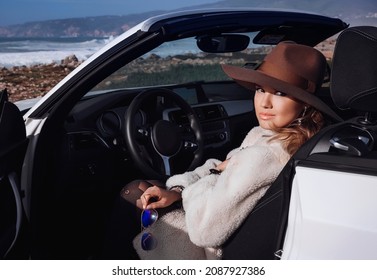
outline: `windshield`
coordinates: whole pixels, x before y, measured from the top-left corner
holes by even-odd
[[[133,61],[118,70],[99,83],[91,92],[100,91],[101,93],[117,89],[125,89],[172,85],[202,82],[214,82],[231,80],[222,71],[221,64],[243,65],[247,64],[251,67],[260,62],[271,47],[250,44],[248,48],[242,52],[228,53],[219,53],[215,54],[202,52],[197,46],[195,37],[188,38],[164,43],[158,47]],[[249,34],[252,39],[255,34]]]

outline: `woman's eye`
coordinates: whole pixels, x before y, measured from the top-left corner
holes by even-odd
[[[258,87],[256,87],[255,91],[259,93],[263,93],[266,92],[262,89],[264,88]]]
[[[277,92],[276,90],[275,95],[280,96],[286,96],[286,94],[282,92],[278,91]]]

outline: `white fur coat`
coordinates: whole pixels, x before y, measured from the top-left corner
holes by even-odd
[[[241,224],[278,175],[290,157],[278,141],[268,141],[274,133],[257,126],[248,133],[240,147],[231,151],[227,156],[229,160],[225,170],[219,175],[209,173],[209,169],[216,167],[221,161],[216,159],[209,159],[201,166],[192,171],[170,177],[166,183],[167,189],[179,185],[185,187],[182,193],[183,211],[172,214],[173,218],[169,218],[159,221],[148,230],[165,232],[155,232],[157,240],[163,248],[163,252],[156,248],[153,253],[140,250],[140,234],[134,241],[134,245],[141,258],[171,258],[187,258],[191,259],[210,258],[221,258],[221,246]],[[176,228],[182,236],[178,238],[176,229],[172,234],[170,228]],[[162,241],[161,233],[170,239]],[[193,251],[192,255],[187,253],[189,246]]]

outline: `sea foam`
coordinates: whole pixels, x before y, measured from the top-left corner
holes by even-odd
[[[18,39],[0,38],[0,67],[27,66],[39,64],[60,63],[65,57],[74,55],[81,61],[86,59],[109,42],[112,38],[83,40],[71,38],[59,38],[39,39],[35,38],[27,39]]]

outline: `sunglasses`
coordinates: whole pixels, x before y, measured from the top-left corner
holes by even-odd
[[[156,222],[158,218],[158,213],[156,210],[152,209],[146,209],[142,211],[141,216],[141,230],[148,228]],[[153,237],[151,233],[147,232],[144,232],[142,236],[141,241],[141,245],[142,249],[147,251],[155,249],[157,245],[157,240]]]

